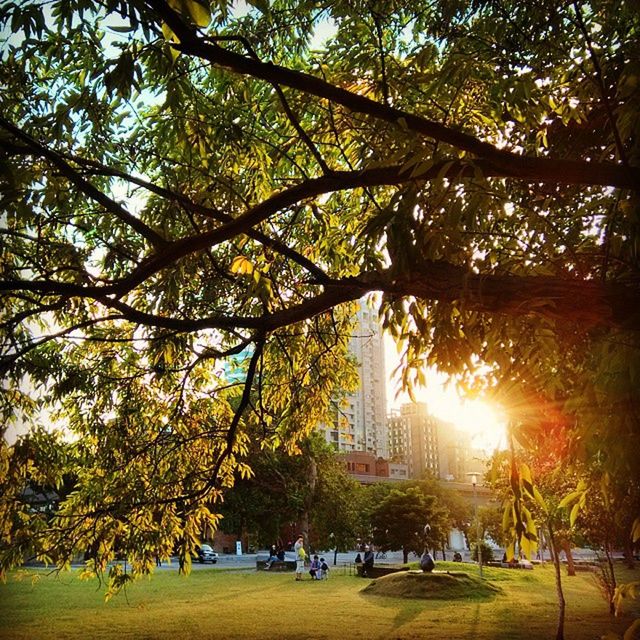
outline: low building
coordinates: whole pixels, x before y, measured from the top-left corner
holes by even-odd
[[[365,484],[369,484],[377,482],[391,482],[404,481],[408,479],[408,469],[406,464],[391,462],[367,452],[359,451],[354,451],[343,454],[342,457],[348,473],[361,483]]]

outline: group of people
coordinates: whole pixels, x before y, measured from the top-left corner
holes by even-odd
[[[294,546],[294,550],[296,554],[296,567],[295,580],[299,581],[303,579],[307,554],[304,548],[304,541],[303,536],[299,536]],[[312,579],[319,580],[328,578],[329,571],[329,567],[324,558],[320,558],[315,554],[310,564],[309,573]]]
[[[265,564],[265,570],[270,569],[273,563],[277,561],[283,562],[285,559],[285,552],[282,546],[271,545],[269,554],[269,558]]]
[[[293,548],[295,553],[296,561],[296,568],[295,577],[296,581],[302,580],[305,569],[307,554],[304,548],[304,537],[299,535]],[[324,558],[319,558],[319,555],[314,555],[309,567],[309,573],[312,579],[319,580],[328,578],[329,572],[329,567]],[[265,570],[269,570],[275,561],[285,561],[285,553],[283,548],[275,545],[271,545],[269,557],[265,565]]]

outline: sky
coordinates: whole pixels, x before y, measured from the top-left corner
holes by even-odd
[[[439,418],[453,423],[457,428],[470,434],[473,446],[490,453],[497,448],[506,448],[506,418],[501,413],[498,407],[493,406],[490,402],[482,399],[466,400],[462,399],[452,383],[448,384],[447,376],[434,370],[429,370],[426,375],[427,387],[415,391],[416,400],[426,403],[431,414]],[[406,392],[396,399],[396,392],[400,386],[399,379],[391,376],[399,360],[394,342],[389,336],[385,336],[385,368],[387,372],[387,409],[399,409],[402,403],[411,402]]]

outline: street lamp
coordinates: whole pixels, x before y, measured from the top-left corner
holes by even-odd
[[[474,510],[476,522],[476,537],[480,578],[483,574],[482,569],[482,552],[480,542],[480,524],[478,516],[477,484],[479,474],[476,472],[470,472],[465,475],[470,477],[471,482],[473,486],[474,500]]]

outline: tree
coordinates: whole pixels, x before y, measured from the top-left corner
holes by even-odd
[[[220,529],[244,538],[251,533],[265,549],[286,534],[292,541],[299,531],[308,534],[308,542],[313,550],[337,547],[345,551],[355,540],[355,507],[359,486],[348,474],[333,450],[317,432],[300,443],[302,455],[291,455],[281,451],[260,450],[258,437],[252,442],[250,454],[252,472],[250,477],[236,480],[232,489],[226,492],[224,502],[220,508],[222,518]],[[296,529],[283,534],[295,523]]]
[[[445,549],[448,544],[449,530],[455,528],[462,532],[467,540],[473,513],[473,508],[470,502],[464,498],[456,491],[448,488],[429,472],[425,472],[424,477],[417,483],[410,482],[409,486],[417,486],[424,495],[431,495],[436,497],[439,504],[443,506],[447,514],[447,524],[438,528],[440,536],[438,545],[434,545],[434,558],[438,547],[442,552],[443,560],[446,559]]]
[[[436,497],[423,494],[418,487],[408,487],[404,490],[394,489],[373,509],[371,522],[374,543],[384,550],[402,550],[404,564],[408,561],[409,552],[421,553],[424,548],[439,548],[447,525],[447,512],[438,502]],[[426,524],[430,527],[425,530]]]
[[[337,564],[337,552],[351,550],[355,545],[357,534],[359,506],[361,502],[362,487],[348,474],[342,461],[335,456],[329,459],[325,459],[319,467],[319,475],[311,513],[312,531],[313,535],[312,540],[315,549],[334,549],[334,564]]]
[[[29,552],[64,565],[81,545],[98,543],[107,562],[118,539],[140,574],[153,569],[148,548],[182,542],[186,560],[204,526],[217,526],[219,501],[238,473],[246,476],[249,433],[259,433],[263,446],[298,451],[300,440],[329,416],[333,392],[354,382],[345,351],[351,328],[352,302],[374,291],[383,326],[403,345],[404,384],[420,381],[424,364],[434,364],[470,387],[478,370],[486,373],[474,384],[516,395],[533,390],[585,418],[583,436],[595,425],[607,424],[606,438],[582,438],[584,456],[601,454],[627,474],[638,470],[625,442],[638,430],[640,295],[637,252],[639,163],[637,54],[638,16],[628,2],[537,4],[477,2],[257,2],[241,14],[228,2],[162,0],[33,2],[2,4],[3,43],[0,136],[2,151],[2,412],[38,423],[44,405],[80,444],[69,457],[28,455],[23,447],[4,446],[0,456],[7,470],[0,507],[3,537],[12,551],[0,557],[2,571]],[[77,483],[50,525],[35,524],[21,498],[25,479],[45,474],[57,482],[72,468]],[[318,47],[320,26],[331,27],[331,36]]]
[[[483,541],[487,535],[497,544],[504,547],[508,542],[505,537],[505,533],[502,526],[503,510],[497,505],[492,505],[479,506],[478,513],[478,518],[480,523],[481,537]],[[471,527],[471,531],[475,531],[475,522]]]

